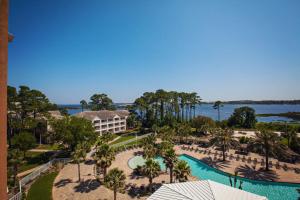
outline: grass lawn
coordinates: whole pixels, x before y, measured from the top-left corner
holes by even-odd
[[[135,138],[135,135],[123,135],[125,136],[121,136],[120,138],[115,141],[109,144],[113,145],[111,144],[116,144],[122,142]]]
[[[131,142],[127,144],[125,145],[128,146],[136,144],[138,145],[142,143],[142,139],[137,139],[139,140]]]
[[[51,150],[59,150],[59,145],[57,144],[50,145],[48,144],[43,144],[38,146],[37,145],[36,149]]]
[[[24,162],[19,168],[18,173],[34,168],[49,161],[50,158],[53,153],[54,152],[27,152],[26,154],[26,158]]]
[[[34,182],[30,188],[26,199],[29,200],[52,200],[52,188],[54,180],[58,173],[59,172],[53,172],[51,173],[50,173],[40,177],[39,179]]]

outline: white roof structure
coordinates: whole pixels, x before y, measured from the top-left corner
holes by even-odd
[[[196,181],[180,183],[169,184],[165,184],[162,186],[154,193],[147,200],[267,200],[267,197],[261,196],[235,188],[209,180],[203,180],[201,181]]]

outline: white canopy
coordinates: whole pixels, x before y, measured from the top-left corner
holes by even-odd
[[[165,184],[162,186],[154,193],[147,200],[267,200],[267,197],[261,196],[235,188],[209,180],[201,180],[203,181],[198,181],[179,183],[169,184]]]

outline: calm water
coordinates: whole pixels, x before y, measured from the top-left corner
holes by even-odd
[[[243,105],[239,104],[227,104],[220,108],[221,119],[228,119],[233,112],[235,108],[241,107],[244,106],[248,106],[254,108],[257,114],[276,113],[296,112],[300,112],[300,105],[288,105],[286,104],[282,105],[272,104],[274,105],[258,104],[251,104],[247,105],[247,104]],[[196,115],[202,115],[210,117],[214,119],[216,121],[218,117],[217,110],[213,109],[213,104],[202,104],[196,108]],[[292,119],[281,117],[271,116],[273,117],[259,117],[256,119],[260,122],[265,122],[284,121],[292,121]],[[81,110],[81,109],[69,109],[68,112],[72,115],[82,111]]]
[[[300,105],[291,105],[285,104],[281,105],[275,104],[270,105],[264,104],[244,104],[246,105],[238,104],[227,104],[220,108],[220,110],[221,120],[228,119],[235,109],[240,107],[247,106],[251,107],[255,110],[257,114],[279,113],[294,112],[300,112]],[[202,115],[210,117],[216,120],[217,120],[218,116],[217,110],[213,109],[213,104],[203,104],[198,107],[197,106],[196,113],[198,115]],[[292,121],[292,119],[283,117],[271,116],[273,117],[257,117],[258,122],[264,122],[283,121]]]
[[[299,192],[298,194],[297,189],[300,189],[300,184],[294,184],[280,183],[260,181],[254,181],[249,179],[239,178],[239,179],[243,180],[242,188],[246,191],[260,195],[265,196],[270,200],[298,200],[300,197]],[[196,159],[186,155],[181,155],[179,158],[186,161],[189,165],[191,167],[192,175],[202,180],[207,180],[207,179],[224,184],[230,186],[229,178],[226,174],[220,171],[210,167],[200,161],[196,160]],[[237,184],[239,187],[239,180]]]

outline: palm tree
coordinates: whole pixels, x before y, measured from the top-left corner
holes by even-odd
[[[196,95],[198,94],[194,92],[192,93],[191,94],[191,110],[193,110],[193,118],[197,117],[195,115],[196,105],[200,104],[198,105],[200,105],[201,100],[200,96]]]
[[[164,162],[166,166],[170,171],[170,183],[174,182],[173,181],[173,171],[175,163],[178,161],[177,156],[174,150],[175,149],[168,149],[165,153],[164,157],[162,158],[164,158]]]
[[[184,109],[187,101],[187,97],[186,93],[182,92],[180,94],[179,92],[180,101],[181,115],[181,121],[184,121]]]
[[[116,200],[117,194],[118,191],[122,191],[124,189],[125,185],[126,176],[125,175],[123,171],[118,169],[119,168],[114,168],[110,170],[104,180],[105,186],[110,189],[113,190],[114,194],[114,200]]]
[[[151,129],[154,133],[155,137],[156,136],[160,129],[158,125],[157,124],[153,124],[151,128]]]
[[[214,109],[217,109],[218,113],[218,121],[220,121],[220,107],[223,107],[223,103],[220,101],[216,101],[213,106]]]
[[[17,176],[19,167],[22,162],[23,159],[22,154],[19,149],[13,149],[8,152],[8,161],[9,165],[11,165],[13,169],[13,180],[15,187],[17,183]]]
[[[80,171],[80,163],[85,160],[87,149],[85,144],[78,144],[75,148],[74,152],[72,153],[72,157],[75,163],[76,161],[78,168],[78,182],[82,181],[81,180]]]
[[[183,139],[184,137],[187,142],[188,137],[191,133],[191,126],[189,124],[185,123],[180,123],[180,125],[179,123],[177,127],[176,125],[176,135],[179,136],[180,142],[183,142]]]
[[[160,103],[160,119],[162,122],[164,118],[165,108],[165,100],[167,95],[166,91],[162,90],[164,89],[160,89],[156,91],[156,95],[158,99],[158,100]]]
[[[164,127],[160,128],[159,132],[159,136],[163,141],[167,141],[171,142],[173,137],[175,134],[175,133],[174,129],[169,126],[162,126]]]
[[[293,128],[292,130],[288,131],[287,132],[287,138],[288,146],[290,149],[292,141],[296,139],[297,137],[297,131]]]
[[[80,103],[81,104],[82,112],[84,111],[84,108],[86,108],[88,104],[85,100],[81,100]]]
[[[273,154],[274,155],[275,150],[280,150],[280,146],[278,136],[276,133],[263,129],[258,132],[256,132],[256,138],[252,143],[252,145],[260,150],[264,153],[266,161],[265,166],[265,170],[268,171],[269,169],[269,156]]]
[[[223,161],[225,161],[226,160],[225,153],[230,147],[235,145],[237,142],[238,141],[234,140],[233,133],[233,131],[229,129],[218,129],[213,133],[213,137],[211,141],[211,142],[213,145],[221,147],[223,155]]]
[[[151,191],[152,187],[152,183],[154,178],[160,175],[159,174],[159,173],[161,170],[159,163],[155,161],[152,159],[148,159],[145,163],[145,164],[143,168],[143,173],[149,180],[149,186]]]
[[[98,167],[102,169],[104,178],[106,177],[107,172],[107,168],[111,166],[112,162],[115,158],[115,152],[113,148],[112,148],[107,144],[102,144],[99,146],[95,148],[97,148],[95,153],[93,157],[96,162],[96,167]]]
[[[177,180],[179,180],[179,182],[184,182],[188,180],[188,176],[191,174],[191,170],[190,167],[186,161],[182,160],[181,160],[179,161],[178,161],[174,168],[174,174]]]

